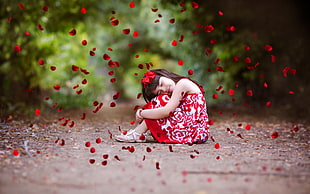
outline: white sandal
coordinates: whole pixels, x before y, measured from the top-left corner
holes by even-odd
[[[122,135],[117,135],[115,136],[115,140],[122,142],[135,143],[133,142],[142,143],[146,142],[146,134],[144,133],[141,134],[136,132],[133,128],[132,130],[130,130],[126,132],[121,134]]]

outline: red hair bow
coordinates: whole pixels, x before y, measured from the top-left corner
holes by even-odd
[[[157,74],[151,71],[146,71],[148,72],[144,73],[144,77],[145,76],[142,80],[142,82],[145,88],[149,83],[150,85]]]

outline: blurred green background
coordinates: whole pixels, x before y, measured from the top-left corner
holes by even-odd
[[[32,113],[37,108],[53,107],[70,109],[92,106],[94,101],[115,102],[136,100],[137,94],[141,91],[140,80],[149,65],[153,68],[164,68],[188,76],[202,84],[206,91],[207,102],[211,106],[244,106],[248,104],[254,108],[266,107],[266,102],[271,102],[273,107],[298,117],[306,117],[309,113],[309,66],[307,56],[309,49],[307,10],[300,2],[287,0],[261,1],[233,0],[199,0],[195,1],[157,0],[48,0],[44,1],[36,0],[19,1],[15,0],[1,0],[0,5],[0,37],[0,88],[1,116]],[[287,77],[282,75],[286,66],[293,70],[288,72]],[[272,45],[272,51],[265,51],[265,45]],[[120,91],[120,98],[116,100],[112,96]],[[212,25],[215,29],[207,32],[207,25]],[[247,96],[247,90],[252,90],[253,96]],[[77,30],[75,35],[68,34],[73,29]],[[177,40],[178,45],[172,46],[172,40]],[[229,89],[235,90],[233,96],[228,93]],[[54,89],[55,84],[61,87],[58,91]],[[127,34],[123,33],[124,28],[131,31]],[[73,65],[78,67],[77,72],[72,69]],[[188,70],[193,70],[193,75],[188,75]],[[179,65],[180,59],[185,64]],[[277,57],[273,63],[272,56]],[[218,98],[214,98],[214,94],[218,94]],[[88,41],[84,46],[83,40]],[[252,62],[245,62],[248,58]]]

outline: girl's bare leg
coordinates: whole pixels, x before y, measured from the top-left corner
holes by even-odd
[[[144,120],[138,125],[137,125],[135,129],[134,129],[136,132],[141,134],[146,132],[148,129],[146,124]]]

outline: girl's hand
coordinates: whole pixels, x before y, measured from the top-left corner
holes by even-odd
[[[142,118],[141,113],[143,109],[138,109],[136,112],[136,120],[139,124],[143,119],[143,116]]]

